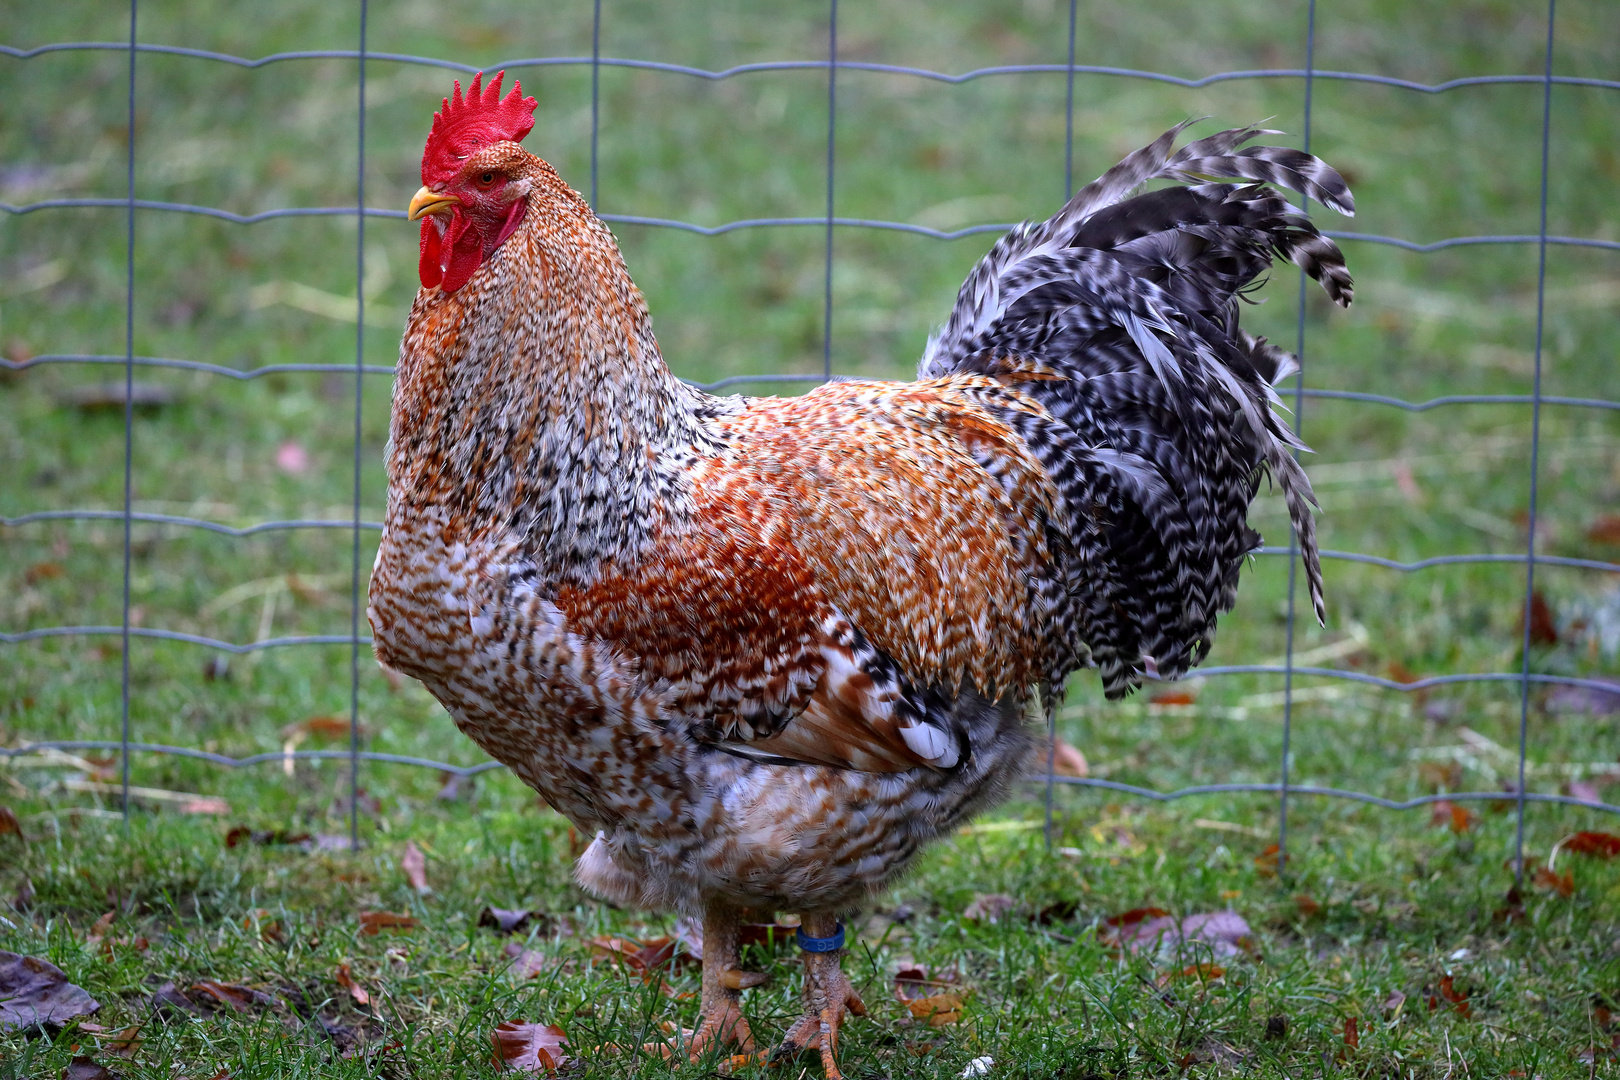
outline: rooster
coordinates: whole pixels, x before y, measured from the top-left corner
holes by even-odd
[[[1051,220],[1015,227],[974,268],[912,382],[836,381],[796,398],[713,397],[675,378],[660,354],[645,303],[609,230],[549,164],[522,149],[536,102],[496,78],[456,88],[434,117],[409,218],[421,220],[420,284],[403,336],[393,400],[386,521],[371,586],[369,615],[380,661],[423,682],[466,734],[593,840],[575,864],[580,886],[617,904],[702,917],[702,1006],[689,1053],[755,1052],[739,993],[761,977],[739,969],[738,922],[744,909],[800,912],[805,1008],[773,1054],[815,1049],[833,1078],[840,1023],[866,1008],[840,967],[841,915],[901,873],[927,844],[1007,795],[1033,748],[1028,713],[1053,707],[1072,671],[1094,665],[1109,698],[1185,672],[1209,651],[1218,615],[1233,606],[1240,566],[1260,542],[1245,513],[1266,473],[1282,488],[1319,618],[1324,609],[1308,482],[1291,451],[1303,448],[1274,411],[1273,385],[1297,369],[1290,355],[1239,328],[1238,302],[1279,256],[1298,265],[1343,306],[1353,293],[1341,251],[1275,189],[1293,190],[1349,215],[1353,198],[1335,170],[1299,150],[1246,146],[1261,129],[1228,130],[1175,149],[1180,124],[1079,191]],[[1180,184],[1129,197],[1156,177]]]

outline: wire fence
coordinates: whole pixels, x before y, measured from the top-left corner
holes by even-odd
[[[371,640],[360,633],[363,587],[362,534],[382,527],[361,517],[361,417],[367,376],[392,376],[393,366],[364,363],[366,218],[405,218],[405,212],[366,206],[366,74],[368,62],[423,65],[468,74],[483,70],[586,66],[591,70],[590,202],[598,203],[601,68],[633,68],[714,80],[779,71],[822,70],[827,78],[825,213],[820,216],[755,218],[712,226],[633,214],[599,213],[609,223],[676,229],[711,237],[753,228],[807,227],[825,230],[821,375],[760,373],[695,385],[711,391],[744,384],[818,382],[832,378],[833,253],[839,229],[893,230],[945,240],[1006,231],[1008,224],[987,224],[954,230],[835,215],[839,71],[879,72],[955,85],[983,78],[1056,73],[1066,74],[1064,190],[1073,193],[1074,83],[1079,75],[1149,80],[1193,89],[1236,80],[1295,79],[1303,83],[1304,149],[1311,149],[1313,89],[1318,80],[1370,83],[1429,95],[1480,85],[1515,84],[1542,88],[1539,230],[1536,234],[1456,236],[1426,243],[1373,234],[1324,230],[1338,241],[1385,245],[1421,255],[1471,245],[1536,245],[1538,251],[1533,381],[1530,395],[1459,394],[1412,401],[1373,392],[1307,388],[1306,279],[1301,271],[1295,350],[1303,367],[1293,387],[1295,428],[1303,427],[1307,399],[1344,400],[1417,412],[1457,405],[1529,406],[1532,419],[1527,548],[1523,554],[1450,554],[1407,562],[1351,551],[1323,551],[1321,556],[1409,573],[1446,565],[1507,564],[1525,567],[1522,663],[1518,672],[1452,673],[1409,681],[1295,663],[1297,542],[1260,549],[1262,554],[1290,559],[1284,663],[1205,667],[1202,676],[1281,675],[1284,689],[1281,750],[1277,782],[1208,784],[1161,791],[1105,779],[1055,776],[1050,760],[1044,777],[1049,833],[1052,792],[1058,784],[1104,789],[1160,802],[1215,793],[1269,793],[1279,799],[1278,866],[1286,866],[1288,805],[1294,795],[1327,796],[1401,811],[1439,801],[1513,801],[1517,811],[1514,869],[1522,877],[1525,809],[1528,803],[1562,804],[1620,814],[1620,805],[1525,789],[1531,687],[1552,684],[1615,693],[1612,682],[1530,671],[1532,609],[1538,565],[1616,573],[1620,563],[1540,554],[1536,551],[1542,407],[1620,410],[1620,400],[1542,394],[1547,250],[1554,246],[1620,250],[1620,240],[1550,235],[1547,224],[1553,87],[1563,85],[1620,90],[1620,81],[1554,74],[1555,0],[1547,0],[1545,68],[1540,74],[1481,75],[1429,84],[1375,74],[1315,69],[1316,2],[1308,3],[1304,67],[1217,72],[1194,80],[1151,71],[1075,63],[1076,0],[1069,0],[1067,64],[999,65],[953,74],[921,68],[839,59],[837,0],[828,0],[827,59],[751,63],[718,70],[601,55],[602,3],[593,0],[591,56],[513,58],[481,69],[441,58],[367,51],[368,0],[360,0],[358,49],[284,52],[256,58],[138,41],[138,0],[129,0],[129,38],[123,42],[61,42],[24,50],[0,45],[0,54],[19,60],[67,51],[116,51],[128,54],[128,129],[125,198],[75,198],[0,205],[10,215],[86,207],[121,207],[126,213],[125,350],[122,355],[51,353],[0,364],[12,372],[49,364],[122,365],[125,374],[123,510],[47,510],[0,519],[8,527],[46,521],[116,521],[122,524],[123,587],[120,625],[63,625],[0,633],[0,645],[64,636],[117,636],[123,641],[119,740],[51,740],[0,750],[8,758],[48,748],[118,750],[125,822],[128,827],[131,755],[138,753],[175,755],[235,768],[298,759],[344,759],[349,766],[351,842],[358,843],[359,774],[361,761],[417,766],[466,777],[500,767],[493,760],[472,766],[360,749],[359,690],[362,651]],[[353,59],[358,73],[359,139],[354,206],[281,208],[245,215],[207,206],[135,198],[137,57],[160,54],[250,68],[311,59]],[[275,520],[237,527],[198,518],[133,510],[134,372],[141,367],[181,369],[245,381],[279,373],[348,371],[354,374],[353,516],[346,520]],[[244,225],[290,216],[355,218],[356,344],[354,364],[273,364],[245,370],[190,359],[134,354],[136,212],[195,214]],[[1505,683],[1519,686],[1517,780],[1513,791],[1463,791],[1396,800],[1365,792],[1291,782],[1289,774],[1296,676],[1344,680],[1409,694],[1448,684]],[[285,636],[243,643],[131,624],[132,526],[146,522],[242,537],[280,530],[337,529],[352,534],[349,634]],[[130,725],[130,642],[133,637],[180,642],[236,654],[286,647],[347,646],[349,650],[349,748],[345,751],[281,751],[237,757],[186,747],[135,741]]]

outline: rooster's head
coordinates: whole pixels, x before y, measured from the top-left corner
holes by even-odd
[[[534,158],[516,145],[533,129],[536,99],[522,97],[519,82],[503,100],[500,93],[503,71],[481,89],[481,74],[475,75],[463,98],[460,82],[435,116],[422,159],[422,186],[410,204],[409,219],[422,219],[419,274],[423,288],[438,287],[451,294],[465,284],[475,270],[519,227],[526,209],[530,183],[526,175]]]

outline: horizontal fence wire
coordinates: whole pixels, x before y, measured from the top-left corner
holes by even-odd
[[[307,207],[279,208],[245,214],[193,203],[136,199],[136,209],[198,215],[245,226],[285,218],[361,216],[405,220],[408,212],[390,208],[367,207],[361,212],[352,207]],[[828,217],[767,217],[743,219],[711,226],[669,218],[601,212],[596,216],[609,223],[673,229],[711,237],[748,229],[774,227],[828,227]],[[1324,229],[1320,234],[1339,241],[1381,244],[1418,253],[1431,253],[1458,247],[1541,243],[1539,235],[1511,234],[1470,235],[1420,242],[1376,234]],[[1002,235],[1016,223],[985,223],[948,231],[912,223],[880,219],[833,216],[831,226],[908,233],[940,240],[955,240],[983,234]],[[17,216],[48,210],[110,208],[125,209],[129,201],[108,196],[41,200],[24,204],[0,203],[0,210]],[[1620,240],[1549,235],[1547,244],[1620,251]]]
[[[671,229],[712,237],[753,228],[824,227],[829,276],[834,229],[851,228],[908,233],[943,241],[1005,232],[1011,224],[981,224],[947,231],[903,222],[835,216],[833,174],[838,71],[870,72],[958,85],[989,77],[1061,73],[1069,77],[1064,187],[1071,190],[1073,79],[1077,74],[1137,79],[1195,89],[1240,80],[1304,79],[1308,149],[1311,84],[1318,80],[1368,84],[1434,95],[1480,85],[1538,85],[1544,94],[1542,228],[1538,234],[1457,236],[1426,242],[1366,233],[1323,230],[1340,242],[1380,244],[1419,254],[1483,245],[1537,244],[1539,251],[1536,391],[1528,395],[1451,394],[1419,402],[1362,391],[1298,387],[1295,399],[1341,400],[1418,412],[1463,405],[1531,405],[1618,410],[1620,401],[1541,394],[1539,379],[1546,247],[1551,246],[1620,250],[1620,241],[1547,234],[1546,151],[1553,85],[1620,90],[1620,80],[1555,75],[1550,61],[1555,2],[1549,0],[1545,73],[1470,76],[1431,84],[1370,73],[1316,70],[1314,64],[1315,0],[1307,29],[1307,67],[1228,71],[1192,78],[1136,69],[1073,62],[1074,4],[1071,0],[1069,63],[988,66],[954,74],[924,68],[838,59],[836,0],[829,0],[828,59],[757,62],[715,70],[678,64],[599,55],[600,3],[593,10],[593,56],[515,58],[480,68],[440,58],[365,50],[365,0],[361,0],[361,49],[281,52],[257,58],[136,41],[136,4],[131,0],[130,42],[58,42],[25,49],[0,45],[0,55],[21,60],[60,53],[110,51],[129,55],[130,111],[135,114],[135,55],[150,54],[213,61],[248,69],[301,60],[354,60],[360,73],[360,178],[365,144],[364,71],[369,62],[413,64],[460,72],[586,66],[592,70],[592,200],[595,204],[600,68],[607,67],[655,71],[715,81],[768,72],[823,71],[828,79],[827,211],[823,216],[753,218],[712,225],[630,214],[598,213],[611,224]],[[416,766],[467,777],[502,767],[493,760],[466,766],[408,755],[359,750],[356,740],[347,751],[276,751],[237,757],[184,747],[132,741],[128,728],[128,639],[175,641],[240,654],[290,646],[347,645],[351,648],[351,740],[358,738],[358,649],[371,641],[358,632],[360,534],[383,526],[360,519],[359,491],[360,443],[356,427],[355,515],[349,520],[294,519],[233,526],[200,518],[132,510],[133,477],[126,477],[125,510],[43,510],[0,519],[7,529],[51,521],[117,521],[125,528],[124,553],[127,565],[134,523],[194,529],[237,538],[284,530],[345,529],[354,531],[354,594],[349,634],[285,636],[240,644],[192,633],[131,625],[125,573],[124,623],[117,626],[53,626],[0,634],[0,644],[69,636],[118,635],[124,637],[123,737],[119,740],[45,740],[0,750],[2,759],[26,758],[43,750],[121,750],[127,821],[130,753],[170,754],[234,768],[302,759],[349,761],[351,789],[357,787],[360,761]],[[1399,811],[1460,800],[1516,803],[1521,813],[1517,852],[1522,863],[1522,816],[1525,803],[1547,803],[1620,813],[1616,804],[1524,790],[1528,689],[1533,684],[1577,687],[1613,694],[1617,685],[1605,680],[1529,672],[1452,673],[1404,681],[1354,671],[1295,665],[1293,622],[1290,617],[1286,663],[1201,668],[1199,676],[1283,675],[1290,692],[1294,676],[1341,680],[1405,694],[1461,683],[1512,683],[1522,688],[1518,786],[1511,792],[1458,792],[1396,800],[1365,792],[1288,782],[1286,752],[1281,783],[1223,783],[1161,791],[1112,780],[1047,775],[1032,782],[1099,789],[1160,801],[1220,793],[1273,793],[1282,799],[1279,845],[1286,852],[1286,800],[1290,795],[1330,796]],[[195,204],[134,198],[134,140],[130,140],[128,191],[124,198],[49,199],[20,205],[0,202],[0,211],[17,216],[49,210],[112,208],[128,214],[130,267],[133,263],[135,211],[191,214],[243,225],[292,218],[405,218],[401,210],[367,207],[361,178],[355,207],[283,207],[247,214]],[[245,370],[200,361],[135,355],[131,328],[125,355],[47,354],[20,361],[0,359],[0,369],[18,371],[46,364],[119,364],[125,368],[126,390],[136,367],[189,370],[245,381],[275,374],[308,372],[392,376],[394,366],[364,364],[360,352],[366,313],[357,288],[357,344],[354,364],[273,364]],[[1527,567],[1527,602],[1536,565],[1616,573],[1619,563],[1535,553],[1520,554],[1455,554],[1403,561],[1357,552],[1323,551],[1321,556],[1407,573],[1450,565],[1515,564]],[[824,373],[739,375],[693,386],[709,391],[751,384],[822,382],[830,380],[831,285],[824,312]],[[1297,547],[1267,546],[1257,554],[1297,557]],[[132,396],[126,396],[126,442],[132,431]],[[363,280],[363,253],[357,245],[357,281]],[[132,319],[134,284],[131,270],[128,315]],[[363,382],[356,378],[356,424]]]
[[[985,66],[957,74],[910,66],[847,60],[762,61],[715,70],[672,63],[629,58],[583,56],[514,58],[478,67],[444,59],[409,54],[366,52],[364,59],[434,67],[469,74],[494,70],[574,66],[627,68],[685,75],[708,80],[722,80],[742,75],[778,71],[838,69],[915,77],[950,84],[961,84],[992,76],[1068,72],[1139,79],[1196,89],[1225,82],[1260,79],[1305,78],[1365,83],[1427,93],[1441,93],[1472,86],[1525,84],[1542,85],[1546,77],[1536,74],[1507,74],[1464,77],[1431,84],[1369,73],[1279,68],[1219,72],[1191,79],[1159,72],[1103,65],[1027,64]],[[308,50],[277,53],[254,59],[214,51],[139,42],[137,52],[211,60],[251,69],[289,61],[328,59],[359,60],[361,53],[354,50]],[[19,59],[70,51],[129,51],[130,45],[120,42],[64,42],[24,49],[0,45],[0,54]],[[1620,89],[1620,80],[1554,75],[1552,84]]]

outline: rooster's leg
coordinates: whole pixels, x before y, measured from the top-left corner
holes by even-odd
[[[838,1031],[847,1013],[866,1016],[867,1008],[841,969],[840,958],[842,950],[816,952],[807,950],[804,955],[806,1011],[787,1033],[772,1055],[772,1061],[781,1060],[806,1049],[819,1049],[826,1080],[841,1080],[842,1074],[837,1065],[836,1054]],[[801,915],[801,931],[811,939],[830,939],[839,934],[839,926],[833,914],[818,913]]]
[[[720,902],[711,902],[704,908],[702,982],[699,1025],[690,1045],[690,1058],[696,1061],[714,1046],[735,1045],[744,1053],[753,1053],[754,1043],[750,1028],[739,1007],[741,989],[765,982],[763,974],[741,971],[738,966],[738,938],[740,914],[737,909]]]

